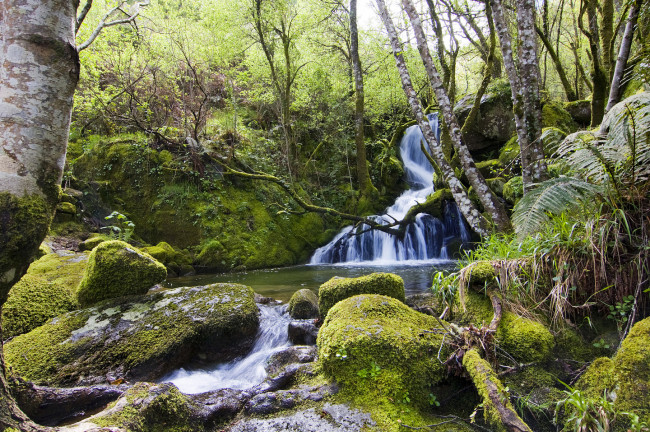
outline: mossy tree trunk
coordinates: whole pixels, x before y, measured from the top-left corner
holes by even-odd
[[[507,231],[511,229],[510,220],[503,205],[489,187],[484,178],[477,168],[469,151],[462,138],[461,128],[453,110],[452,102],[449,97],[431,56],[427,44],[420,17],[410,0],[402,0],[402,3],[412,25],[421,57],[426,69],[428,77],[433,88],[454,148],[469,181],[476,191],[481,202],[497,228],[501,231]]]
[[[357,177],[360,196],[363,198],[369,198],[377,193],[370,179],[366,155],[364,128],[364,113],[365,109],[364,88],[363,72],[359,54],[358,39],[357,16],[357,0],[350,0],[350,54],[354,78],[355,94],[355,135],[356,155]]]
[[[403,49],[395,28],[386,6],[384,0],[376,0],[381,18],[388,33],[391,45],[403,88],[413,113],[428,145],[432,156],[443,174],[444,180],[448,184],[455,201],[464,217],[473,229],[481,236],[489,235],[488,223],[469,198],[462,184],[445,158],[441,148],[420,104],[418,96],[414,89],[403,55]]]
[[[46,234],[58,200],[69,129],[73,94],[79,77],[79,64],[74,35],[77,0],[6,0],[0,4],[0,89],[0,140],[2,147],[0,154],[0,307],[4,303],[11,287],[26,271],[30,261]],[[23,430],[38,430],[16,406],[8,390],[4,357],[0,354],[0,428],[17,427]]]

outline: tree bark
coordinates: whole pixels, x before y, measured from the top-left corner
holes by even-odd
[[[350,54],[354,78],[355,92],[355,134],[357,177],[360,196],[367,198],[371,196],[374,188],[371,182],[368,169],[366,154],[364,130],[364,112],[365,108],[363,72],[359,55],[358,40],[357,15],[357,0],[350,0]]]
[[[540,28],[536,25],[536,31],[550,56],[557,73],[559,77],[568,101],[577,101],[577,96],[568,79],[566,73],[557,53],[548,38]]]
[[[600,124],[604,115],[605,105],[608,93],[608,76],[602,62],[601,56],[600,35],[600,28],[598,24],[597,0],[585,0],[584,4],[581,8],[578,20],[579,27],[588,40],[592,65],[591,70],[592,97],[591,108],[591,127],[595,127]],[[583,23],[583,18],[586,11],[588,23],[588,30]]]
[[[510,432],[533,432],[517,414],[509,400],[507,392],[488,362],[482,359],[480,355],[476,349],[471,349],[463,355],[463,366],[470,376],[483,401],[484,415],[486,422],[496,427],[500,430],[504,429]]]
[[[10,288],[25,272],[33,255],[46,235],[58,199],[69,130],[73,95],[79,75],[79,62],[75,44],[76,0],[6,0],[0,4],[0,118],[0,141],[2,148],[0,152],[0,308],[4,302]],[[24,430],[38,430],[16,406],[8,390],[3,357],[0,353],[0,429],[15,427]]]
[[[402,86],[418,124],[429,147],[431,153],[442,173],[461,212],[469,224],[479,235],[484,236],[489,234],[487,222],[469,198],[460,180],[456,177],[452,168],[446,160],[441,148],[420,104],[417,94],[414,89],[411,80],[403,55],[403,51],[400,41],[389,14],[384,0],[376,0],[381,18],[388,33],[399,74],[402,82]]]
[[[498,33],[501,46],[504,64],[510,83],[513,102],[513,108],[518,139],[521,152],[522,176],[525,192],[531,189],[533,185],[547,178],[547,171],[541,139],[541,103],[539,93],[539,73],[536,49],[536,39],[534,15],[534,2],[530,0],[517,0],[517,23],[519,43],[519,52],[517,64],[514,57],[511,37],[503,9],[501,0],[491,0],[493,13],[494,23]]]
[[[642,0],[637,0],[632,5],[629,12],[627,21],[615,67],[610,88],[609,98],[605,113],[609,111],[620,99],[621,87],[621,83],[628,59],[629,59],[630,50]]]
[[[417,42],[418,48],[431,84],[433,88],[455,150],[457,154],[468,179],[476,191],[481,202],[497,227],[501,231],[509,231],[511,227],[509,218],[503,205],[490,189],[482,175],[477,169],[472,157],[463,141],[460,127],[449,98],[431,57],[421,23],[420,17],[410,0],[402,0],[403,6],[411,22]]]

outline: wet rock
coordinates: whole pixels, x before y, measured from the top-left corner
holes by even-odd
[[[420,293],[408,296],[405,303],[410,307],[416,311],[422,313],[433,316],[439,316],[444,309],[438,297],[429,291],[424,293]]]
[[[316,318],[319,316],[318,297],[316,293],[309,289],[302,289],[295,292],[290,299],[288,311],[290,316],[295,319],[307,319]]]
[[[180,288],[106,302],[98,306],[65,314],[29,333],[18,336],[5,345],[6,362],[20,375],[39,384],[64,386],[102,383],[115,379],[154,380],[192,360],[199,358],[209,361],[228,361],[246,352],[251,347],[259,325],[258,309],[254,301],[253,291],[247,286],[235,284],[213,284],[199,287]]]
[[[288,324],[288,336],[291,343],[298,345],[315,345],[318,332],[318,328],[313,321],[305,320],[293,321]]]
[[[287,390],[282,390],[274,392],[268,392],[259,394],[250,399],[246,404],[244,410],[245,414],[260,415],[268,415],[279,411],[293,408],[303,402],[308,401],[318,402],[330,395],[336,393],[337,389],[335,385],[322,385],[324,386],[309,387]]]
[[[197,408],[196,417],[205,425],[210,427],[223,422],[234,417],[243,409],[244,405],[248,399],[246,394],[240,390],[225,389],[194,395],[186,395]]]
[[[245,419],[225,430],[229,432],[357,432],[376,425],[369,414],[341,404],[334,405],[326,404],[320,409],[312,408],[300,411],[290,415],[263,419]]]
[[[274,354],[269,358],[266,370],[270,377],[277,374],[289,364],[300,363],[307,363],[312,362],[316,359],[317,349],[315,346],[292,346]]]

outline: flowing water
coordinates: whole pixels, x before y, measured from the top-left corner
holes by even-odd
[[[385,263],[395,263],[409,261],[421,261],[448,258],[447,247],[449,243],[458,239],[462,242],[468,242],[470,238],[469,231],[455,204],[445,203],[442,221],[427,214],[419,214],[414,222],[407,227],[404,239],[401,240],[390,234],[375,230],[362,232],[367,229],[366,225],[356,228],[352,226],[345,227],[329,244],[318,249],[311,258],[311,264],[355,263],[360,262]],[[423,138],[418,125],[407,128],[400,144],[400,152],[404,165],[406,179],[411,188],[398,197],[394,204],[387,209],[384,215],[372,216],[375,221],[387,224],[404,218],[410,208],[418,203],[422,203],[433,191],[433,168],[422,151],[420,144]],[[430,114],[429,119],[432,127],[439,139],[440,131],[437,114]]]
[[[453,241],[468,242],[470,236],[464,220],[454,204],[447,204],[444,209],[442,221],[424,213],[418,215],[414,223],[408,227],[403,240],[379,231],[369,231],[355,236],[353,227],[344,228],[329,244],[317,250],[311,260],[310,265],[278,269],[262,270],[223,275],[203,275],[174,279],[168,286],[193,286],[220,282],[241,283],[252,287],[256,293],[287,302],[294,292],[304,287],[316,291],[320,285],[335,276],[356,277],[379,271],[395,273],[403,277],[407,295],[425,291],[431,286],[432,275],[436,270],[450,271],[455,264],[448,259],[447,246]],[[195,370],[178,369],[162,380],[174,383],[183,393],[197,393],[224,388],[245,389],[261,383],[266,377],[265,365],[270,356],[289,345],[287,330],[290,319],[282,306],[260,306],[260,329],[254,346],[249,354],[239,359],[207,369]],[[375,220],[385,222],[402,219],[414,204],[424,202],[433,191],[433,169],[420,149],[421,133],[417,125],[406,130],[400,145],[400,150],[405,169],[406,179],[411,188],[402,194],[384,215],[374,216]],[[436,114],[428,118],[439,137],[440,132]]]

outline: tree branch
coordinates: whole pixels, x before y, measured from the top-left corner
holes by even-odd
[[[79,52],[89,47],[96,39],[105,28],[111,27],[116,25],[132,23],[139,15],[144,7],[148,6],[150,4],[150,0],[144,0],[137,2],[132,6],[130,14],[126,14],[122,8],[127,2],[123,1],[117,6],[106,13],[98,25],[90,36],[86,41],[79,45],[77,49]],[[120,12],[124,14],[128,16],[122,19],[118,19],[106,22],[115,12]]]

